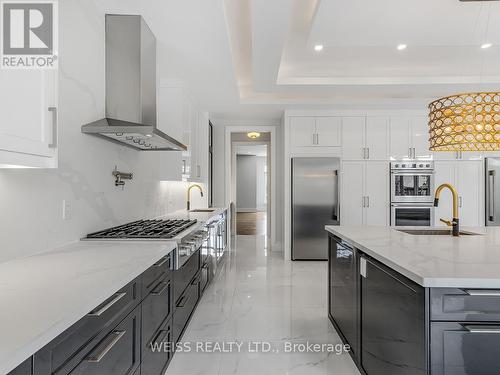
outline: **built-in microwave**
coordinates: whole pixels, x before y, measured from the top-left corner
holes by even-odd
[[[434,208],[433,204],[427,203],[391,203],[391,226],[434,226]]]
[[[434,184],[434,166],[432,162],[410,162],[391,162],[391,203],[400,203],[433,202]]]

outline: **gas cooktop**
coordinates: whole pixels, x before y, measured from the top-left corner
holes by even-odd
[[[169,239],[174,237],[188,228],[196,224],[197,220],[159,219],[154,220],[140,220],[118,226],[86,235],[85,239]]]

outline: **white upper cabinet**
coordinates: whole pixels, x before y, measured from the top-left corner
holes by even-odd
[[[372,160],[388,160],[389,140],[389,119],[386,117],[367,117],[366,126],[366,131],[365,135],[367,152],[367,159]]]
[[[26,167],[53,168],[57,167],[57,109],[58,105],[57,100],[58,75],[56,70],[41,71],[37,70],[0,70],[0,167]]]
[[[365,141],[366,121],[366,117],[342,117],[342,156],[344,160],[363,160],[366,156],[366,145]]]
[[[341,146],[341,135],[342,121],[341,117],[315,117],[316,146],[335,147]]]
[[[344,160],[388,160],[388,119],[384,117],[342,117],[342,143],[343,149],[342,155]]]
[[[428,129],[427,118],[424,116],[416,116],[412,117],[391,117],[390,124],[390,155],[393,160],[408,159],[425,159],[427,160],[432,158],[432,154],[429,150]]]
[[[459,195],[459,216],[460,224],[464,226],[479,226],[484,225],[484,219],[482,213],[484,210],[484,164],[480,161],[435,161],[435,188],[444,183],[450,183],[456,187]],[[436,220],[436,225],[443,226],[444,224],[438,220],[442,218],[447,220],[451,219],[453,206],[452,203],[452,195],[448,190],[444,190],[441,194],[439,204],[435,212]]]
[[[342,119],[339,117],[323,116],[325,117],[304,116],[306,117],[290,117],[290,142],[292,147],[337,147],[341,145],[341,135]]]
[[[412,153],[410,139],[410,122],[408,117],[391,117],[390,122],[390,155],[393,159],[397,160],[410,158]]]
[[[413,149],[413,158],[422,159],[426,159],[428,160],[432,158],[432,154],[429,150],[430,145],[429,140],[429,132],[428,119],[425,115],[420,117],[412,117],[410,121],[410,138],[411,146]]]
[[[193,126],[191,134],[191,171],[189,181],[196,182],[204,182],[208,181],[208,162],[209,122],[208,113],[204,112],[195,112],[193,118]]]
[[[179,87],[160,87],[158,94],[158,129],[168,135],[184,144],[184,129],[187,121],[185,117],[186,115],[184,109],[185,101],[183,89]]]
[[[291,145],[295,147],[305,147],[314,146],[315,144],[316,131],[315,118],[313,117],[290,117],[290,137]]]

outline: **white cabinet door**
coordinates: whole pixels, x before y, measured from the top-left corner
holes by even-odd
[[[315,128],[317,136],[317,146],[334,147],[341,146],[341,139],[342,117],[315,117]]]
[[[365,157],[365,117],[344,117],[342,120],[342,155],[344,160],[363,160]]]
[[[369,161],[365,163],[365,179],[364,181],[366,201],[365,216],[365,225],[378,226],[384,226],[388,225],[389,221],[389,162],[384,162]]]
[[[483,163],[480,161],[460,161],[456,163],[457,169],[457,187],[460,199],[459,200],[459,214],[460,224],[464,226],[478,226],[482,225],[482,202],[484,198],[484,192]]]
[[[21,70],[0,70],[0,151],[24,154],[46,158],[56,158],[57,154],[57,71]],[[0,165],[5,163],[5,160],[0,160]]]
[[[414,157],[421,159],[427,159],[428,160],[432,158],[432,154],[429,149],[429,132],[428,121],[427,117],[423,116],[413,117],[411,120],[411,146],[414,150]]]
[[[160,87],[158,94],[158,129],[177,140],[183,143],[185,120],[185,112],[184,93],[182,88],[176,87]]]
[[[392,117],[390,121],[390,157],[395,160],[405,159],[410,158],[410,122],[409,118],[405,117]]]
[[[198,139],[198,153],[197,157],[198,169],[198,180],[203,183],[208,182],[208,149],[209,135],[208,137],[209,129],[209,120],[207,112],[201,112],[199,116]]]
[[[342,186],[341,215],[340,219],[341,225],[362,225],[364,221],[363,195],[364,189],[363,184],[364,162],[342,162]]]
[[[450,183],[455,186],[457,186],[456,165],[457,161],[435,161],[435,190],[440,185],[444,183]],[[446,226],[438,219],[442,218],[446,220],[452,220],[452,213],[453,205],[452,196],[449,190],[445,190],[440,194],[439,205],[435,210],[435,226]]]
[[[290,117],[290,139],[292,147],[302,147],[313,146],[315,143],[313,138],[315,137],[315,117]]]
[[[366,131],[365,136],[367,152],[367,158],[370,160],[388,160],[389,142],[389,122],[387,117],[368,117],[366,121]]]
[[[431,154],[434,160],[457,160],[458,158],[458,153],[456,152],[448,152],[442,151],[444,152],[439,152],[435,151],[437,152],[431,152]]]

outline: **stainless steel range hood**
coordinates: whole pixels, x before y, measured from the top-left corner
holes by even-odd
[[[142,17],[137,15],[106,15],[106,118],[82,126],[82,132],[106,138],[111,141],[120,143],[138,150],[153,151],[180,151],[188,149],[185,145],[157,129],[156,96],[156,39]]]

